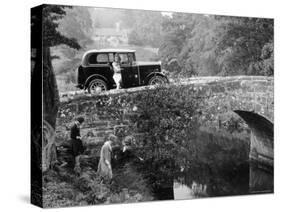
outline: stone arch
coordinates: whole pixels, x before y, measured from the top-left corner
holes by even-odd
[[[274,159],[273,150],[273,142],[274,124],[266,118],[254,112],[248,111],[238,110],[234,110],[234,112],[240,116],[247,124],[249,127],[251,131],[251,140],[250,155],[250,160],[253,160],[260,163],[273,167],[273,157]]]

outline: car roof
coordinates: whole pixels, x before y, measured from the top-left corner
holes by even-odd
[[[135,52],[135,50],[127,49],[92,49],[94,50],[90,50],[85,53],[85,54],[94,53],[131,53]]]
[[[135,51],[136,50],[126,49],[94,49],[90,50],[84,53],[82,57],[82,65],[84,65],[85,67],[86,63],[86,56],[87,58],[89,54],[96,53],[134,53]]]

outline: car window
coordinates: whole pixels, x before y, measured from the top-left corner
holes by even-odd
[[[119,55],[121,59],[121,64],[129,64],[128,54],[126,53],[123,53],[119,54]]]
[[[91,54],[88,58],[88,63],[91,64],[96,64],[97,63],[96,60],[96,56],[98,55],[94,54]]]
[[[89,56],[88,61],[89,64],[107,64],[108,62],[108,55],[106,54],[93,54]]]
[[[97,63],[100,64],[107,64],[109,62],[108,55],[106,54],[98,54],[97,57]]]
[[[109,53],[109,62],[111,62],[111,64],[114,60],[114,54],[113,53]]]
[[[129,64],[133,65],[132,64],[135,62],[135,55],[132,53],[128,53],[128,60]]]

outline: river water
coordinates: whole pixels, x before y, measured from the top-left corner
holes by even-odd
[[[169,172],[161,173],[160,169],[155,169],[156,178],[150,179],[151,185],[155,198],[159,200],[180,199],[189,199],[207,197],[242,195],[251,194],[250,186],[250,173],[249,156],[249,141],[247,136],[238,137],[227,134],[222,135],[210,132],[199,131],[194,141],[200,148],[194,155],[194,160],[190,161],[190,156],[187,160],[181,155],[183,163]],[[273,180],[272,173],[268,172],[265,174],[271,182],[269,183],[273,184]],[[261,179],[260,173],[257,173],[257,178]],[[270,193],[274,190],[270,189],[266,191]]]

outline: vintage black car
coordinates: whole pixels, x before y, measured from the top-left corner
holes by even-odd
[[[113,78],[114,71],[112,65],[114,58],[114,56],[117,52],[121,60],[120,62],[121,72],[121,88],[128,88],[147,85],[159,84],[168,83],[168,78],[161,71],[161,62],[136,62],[135,50],[115,49],[102,49],[100,50],[91,50],[86,52],[83,56],[81,65],[77,68],[77,87],[81,89],[87,89],[89,93],[93,93],[116,88],[116,84]]]

